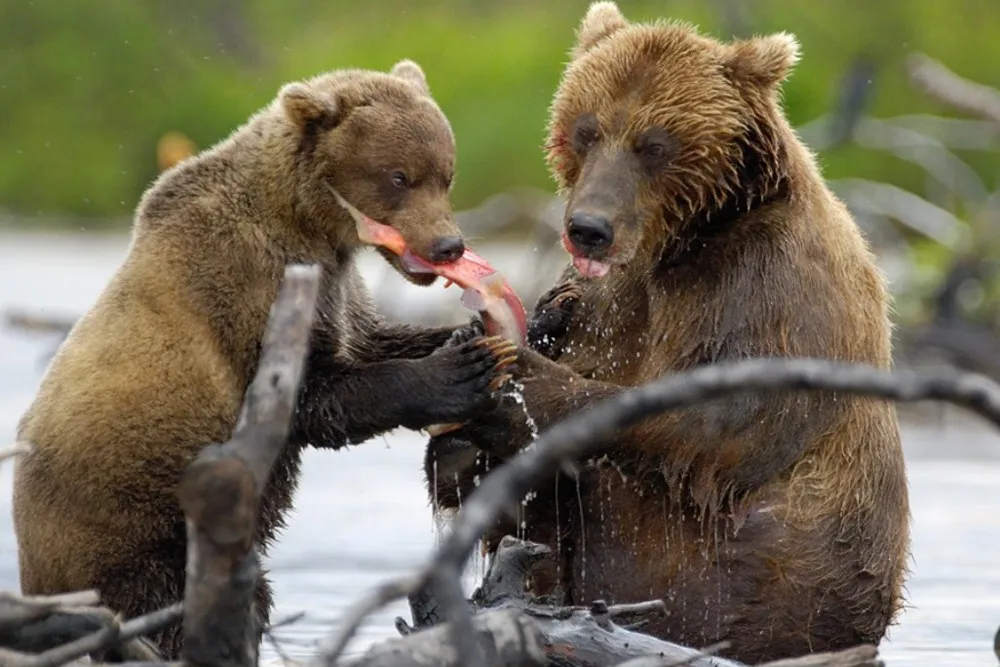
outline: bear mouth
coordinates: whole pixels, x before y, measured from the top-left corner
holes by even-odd
[[[382,256],[399,274],[412,283],[423,287],[431,285],[437,280],[438,274],[427,271],[421,267],[409,267],[404,256],[397,255],[389,249],[382,247],[375,248]]]
[[[597,259],[585,256],[581,251],[574,246],[565,231],[561,235],[561,239],[564,249],[571,255],[574,268],[584,277],[597,279],[602,278],[610,271],[611,265],[606,256],[601,259]]]

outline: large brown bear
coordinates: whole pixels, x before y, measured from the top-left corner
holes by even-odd
[[[678,23],[630,24],[611,2],[597,2],[586,14],[551,110],[548,158],[567,201],[564,243],[574,259],[563,281],[540,301],[533,326],[532,346],[550,349],[550,358],[522,350],[515,374],[539,430],[621,390],[701,365],[759,357],[820,357],[890,367],[889,296],[872,255],[850,214],[827,188],[812,156],[792,131],[779,105],[779,88],[798,56],[797,43],[786,33],[722,44]],[[567,602],[665,600],[669,614],[645,628],[662,638],[697,647],[728,639],[727,655],[749,663],[879,641],[899,610],[909,542],[908,496],[895,408],[889,402],[834,393],[789,392],[738,396],[647,420],[580,465],[578,476],[557,475],[486,540],[490,551],[505,532],[550,545],[558,555],[533,581],[536,594],[563,592]],[[462,429],[431,440],[424,469],[439,509],[454,509],[483,475],[531,441],[522,407],[512,399]],[[558,339],[542,344],[545,331]]]
[[[456,150],[449,122],[432,98],[421,68],[403,60],[390,73],[343,69],[284,86],[277,98],[224,141],[162,174],[139,202],[129,254],[92,308],[79,321],[51,363],[35,399],[19,424],[18,437],[34,447],[16,466],[13,501],[22,590],[27,594],[49,594],[94,587],[108,605],[130,618],[182,599],[186,556],[185,524],[175,491],[181,474],[205,444],[228,440],[256,367],[264,328],[287,263],[318,262],[324,270],[316,324],[288,446],[269,480],[258,524],[257,545],[264,555],[291,504],[303,446],[338,449],[400,426],[413,429],[470,418],[492,399],[489,385],[500,378],[498,362],[512,344],[481,336],[481,325],[424,329],[385,323],[376,312],[354,263],[360,243],[354,222],[335,197],[334,190],[370,216],[396,227],[416,254],[432,263],[459,256],[465,248],[449,202]],[[154,638],[167,659],[176,659],[182,644],[179,623]],[[260,626],[268,622],[272,594],[266,578],[259,585],[256,607]],[[416,284],[429,284],[434,276],[408,274],[394,255],[385,256]],[[462,341],[448,342],[455,330],[463,332]]]

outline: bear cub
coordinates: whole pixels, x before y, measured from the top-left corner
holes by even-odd
[[[266,487],[259,518],[255,546],[264,557],[292,504],[303,447],[338,449],[401,426],[411,429],[469,419],[489,405],[513,345],[485,335],[479,322],[463,327],[422,328],[386,322],[376,311],[354,260],[362,246],[354,222],[335,197],[337,192],[370,217],[397,228],[415,254],[432,263],[457,258],[465,248],[449,201],[455,166],[455,141],[448,121],[432,97],[422,69],[406,59],[388,73],[354,69],[337,70],[284,86],[276,98],[220,143],[166,170],[145,192],[137,208],[128,254],[98,298],[58,350],[18,428],[18,438],[34,448],[15,465],[13,504],[22,592],[31,595],[97,588],[106,604],[129,619],[183,599],[187,531],[176,493],[181,473],[206,444],[228,441],[258,361],[263,331],[287,263],[320,263],[322,281],[311,345],[288,444]],[[165,660],[177,660],[182,646],[179,623],[153,637]],[[268,623],[272,603],[269,582],[263,577],[256,593],[256,637]],[[417,285],[431,284],[435,276],[409,273],[396,256],[384,254],[397,271]]]

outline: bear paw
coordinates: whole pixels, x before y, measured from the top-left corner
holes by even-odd
[[[559,283],[540,297],[528,326],[528,340],[529,346],[546,356],[553,359],[557,357],[577,306],[582,296],[582,290],[579,284],[571,281]]]

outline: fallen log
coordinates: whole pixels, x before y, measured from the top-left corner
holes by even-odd
[[[543,635],[534,619],[516,609],[496,609],[479,614],[472,622],[474,636],[470,638],[482,649],[484,663],[493,667],[541,667],[548,664],[543,646]],[[375,644],[359,658],[345,660],[337,663],[337,667],[466,667],[450,638],[450,630],[445,624]]]
[[[662,600],[609,606],[602,600],[595,601],[588,607],[561,606],[557,600],[528,597],[525,592],[533,567],[550,554],[550,548],[506,535],[501,541],[480,586],[473,592],[469,605],[475,617],[500,611],[517,610],[533,620],[544,641],[547,664],[553,667],[612,667],[629,660],[654,656],[665,664],[675,663],[699,667],[741,667],[740,663],[712,656],[712,650],[699,650],[664,641],[637,631],[646,622],[643,617],[662,616],[666,610]],[[426,585],[408,597],[415,627],[411,628],[400,618],[396,619],[397,628],[404,632],[424,632],[441,621],[440,611],[443,606],[433,585]]]
[[[547,598],[531,598],[525,593],[532,568],[551,553],[548,547],[506,535],[501,541],[479,588],[474,591],[468,602],[477,624],[483,617],[515,611],[532,620],[544,644],[545,664],[550,667],[663,667],[670,665],[696,667],[746,667],[743,663],[713,655],[729,646],[725,641],[702,649],[695,649],[659,639],[637,631],[653,616],[662,616],[667,611],[664,603],[658,600],[629,604],[609,605],[598,599],[588,607],[560,605]],[[395,619],[397,629],[404,637],[432,633],[436,637],[443,635],[441,604],[432,586],[424,586],[408,597],[414,626],[410,626],[401,618]],[[766,667],[876,667],[882,664],[875,646],[862,645],[838,652],[824,653],[765,663]],[[450,645],[441,655],[451,655]]]

